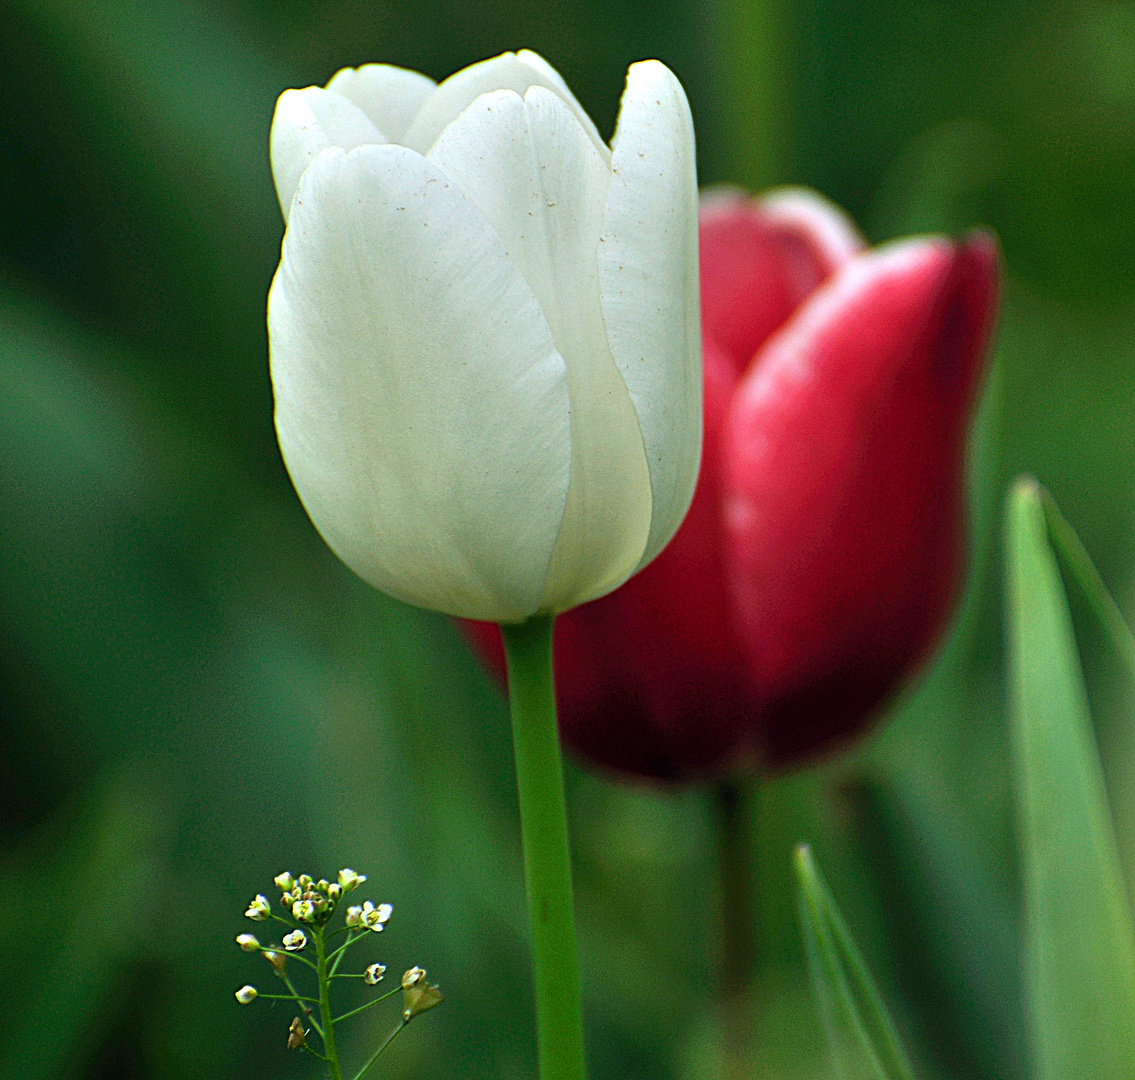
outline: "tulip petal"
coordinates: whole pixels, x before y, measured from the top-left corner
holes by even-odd
[[[345,153],[334,148],[317,157],[301,180],[269,299],[269,332],[278,437],[289,472],[308,513],[331,548],[361,577],[396,597],[449,614],[514,622],[536,613],[562,517],[570,478],[570,413],[565,367],[538,303],[493,230],[458,187],[425,158],[401,146],[367,146]]]
[[[843,211],[816,193],[802,188],[784,188],[754,199],[737,190],[714,190],[702,198],[700,218],[701,312],[704,337],[714,340],[733,361],[738,374],[743,373],[766,340],[781,327],[814,289],[862,248],[863,240]]]
[[[567,507],[545,589],[544,609],[562,611],[608,592],[630,576],[642,556],[651,522],[651,486],[639,423],[626,386],[608,348],[599,296],[597,249],[611,173],[563,99],[542,86],[532,86],[523,97],[508,89],[480,95],[442,134],[427,155],[470,196],[500,236],[509,255],[536,294],[566,365],[571,404],[572,469]]]
[[[313,85],[304,89],[288,89],[278,99],[271,128],[270,143],[271,164],[278,197],[285,221],[289,218],[291,203],[305,169],[319,153],[333,145],[348,150],[363,144],[381,144],[388,141],[359,107],[339,94]]]
[[[553,92],[566,103],[603,158],[608,161],[610,152],[600,137],[593,123],[557,72],[535,53],[525,50],[522,54],[506,53],[462,69],[441,83],[435,92],[423,105],[402,140],[405,145],[424,153],[430,148],[447,125],[455,119],[482,94],[504,89],[512,90],[523,96],[530,86],[541,86]]]
[[[698,264],[697,201],[693,127],[686,96],[674,75],[656,60],[630,66],[613,147],[613,177],[607,200],[599,259],[602,306],[612,355],[625,381],[638,416],[647,453],[653,499],[650,533],[640,566],[650,561],[674,534],[688,508],[697,478],[702,423]]]
[[[359,107],[389,142],[401,143],[406,131],[423,104],[433,94],[437,84],[427,76],[412,70],[386,64],[371,63],[355,68],[345,68],[336,73],[328,83],[326,88],[343,96]]]
[[[958,246],[938,237],[891,244],[853,258],[827,282],[764,347],[734,395],[723,444],[727,554],[734,602],[754,678],[766,697],[767,760],[774,765],[815,754],[850,736],[920,660],[953,607],[964,562],[964,449],[975,389],[983,369],[996,299],[997,257],[993,243],[980,235]]]

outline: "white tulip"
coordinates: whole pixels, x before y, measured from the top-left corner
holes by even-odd
[[[277,433],[286,465],[312,521],[338,556],[369,583],[401,599],[452,615],[506,622],[562,611],[610,592],[659,553],[683,519],[695,487],[701,444],[701,387],[694,137],[686,96],[672,72],[655,60],[630,67],[615,136],[609,149],[558,73],[534,53],[523,51],[474,64],[437,85],[420,74],[380,64],[340,71],[326,86],[286,91],[278,101],[271,136],[272,168],[287,228],[267,310]]]

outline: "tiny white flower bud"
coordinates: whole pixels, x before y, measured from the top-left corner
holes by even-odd
[[[236,937],[236,942],[243,951],[253,952],[259,950],[260,944],[257,938],[253,934],[243,933]]]
[[[255,1000],[258,995],[258,991],[251,985],[245,985],[235,992],[235,998],[241,1005],[246,1005]]]
[[[344,890],[342,888],[338,883],[331,883],[327,889],[328,898],[333,901],[337,901],[341,896]]]
[[[352,906],[347,909],[345,920],[345,924],[350,927],[355,926],[359,924],[363,908],[359,906]]]
[[[308,874],[302,874],[297,880],[299,886],[305,891],[310,889],[313,883],[313,879]]]
[[[349,892],[354,890],[364,883],[367,879],[366,875],[361,875],[349,868],[344,868],[339,871],[338,876],[338,882],[344,892]]]
[[[299,900],[294,903],[292,907],[292,912],[293,916],[297,921],[304,922],[313,922],[315,915],[315,908],[313,903],[309,900]]]
[[[307,938],[303,931],[297,929],[283,937],[283,944],[286,950],[290,952],[302,950],[307,944]]]
[[[276,974],[281,977],[285,976],[286,970],[286,954],[278,951],[269,949],[263,951],[262,955],[272,966]]]
[[[404,990],[409,989],[415,986],[426,979],[427,973],[425,969],[415,966],[403,973],[401,985]]]
[[[263,921],[269,917],[271,910],[269,900],[259,893],[250,903],[248,908],[245,913],[245,916],[255,921]]]
[[[375,963],[367,967],[364,973],[364,981],[369,985],[375,985],[383,979],[386,968],[384,964]]]
[[[325,879],[321,879],[314,885],[315,889],[321,892],[326,893],[330,883]]]
[[[290,872],[286,871],[274,877],[274,883],[283,894],[291,891],[295,884],[295,880],[293,876]]]

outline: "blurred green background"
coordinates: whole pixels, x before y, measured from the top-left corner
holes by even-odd
[[[445,620],[390,602],[355,579],[327,550],[300,509],[276,451],[263,308],[282,232],[267,161],[268,126],[277,93],[372,59],[418,68],[435,77],[508,48],[532,46],[557,66],[608,134],[628,63],[652,55],[667,61],[687,86],[697,126],[701,182],[809,183],[848,208],[873,239],[987,223],[1002,237],[1008,274],[998,357],[974,451],[975,557],[971,590],[949,643],[883,732],[854,755],[758,791],[759,957],[754,1078],[827,1075],[788,883],[791,846],[810,839],[926,1078],[1023,1079],[1016,877],[1001,666],[999,508],[1006,477],[1027,468],[1048,484],[1128,611],[1135,565],[1135,3],[1130,0],[722,0],[690,4],[636,0],[345,0],[5,0],[0,11],[0,671],[0,885],[8,914],[0,1076],[23,1079],[316,1077],[315,1063],[284,1050],[290,1008],[237,1007],[231,992],[267,969],[232,945],[247,900],[283,868],[325,874],[351,864],[397,912],[376,956],[396,970],[421,962],[442,985],[447,1003],[400,1038],[376,1075],[516,1078],[533,1076],[532,1007],[510,742],[503,703]],[[715,982],[718,905],[708,792],[626,788],[572,768],[568,776],[593,1076],[709,1080],[719,1075]],[[1086,622],[1081,640],[1124,856],[1135,870],[1135,750],[1129,689]],[[351,1058],[393,1024],[393,1011],[346,1028]]]

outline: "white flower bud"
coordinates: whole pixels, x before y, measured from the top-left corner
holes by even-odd
[[[349,892],[354,890],[367,880],[366,875],[357,874],[353,869],[347,868],[339,870],[338,877],[338,883],[344,892]]]
[[[283,941],[283,945],[288,952],[299,951],[306,947],[307,943],[307,938],[303,931],[298,929],[284,936]]]
[[[349,927],[353,927],[359,924],[362,912],[362,907],[358,906],[352,906],[347,909],[345,920],[345,924]]]
[[[290,872],[286,871],[274,877],[274,883],[283,894],[291,891],[295,884],[295,880],[293,876]]]
[[[270,902],[262,894],[258,894],[250,903],[248,908],[245,913],[246,917],[255,921],[262,921],[268,918],[271,912]]]
[[[236,942],[243,951],[251,952],[260,950],[260,944],[257,938],[253,934],[243,933],[236,937]]]
[[[292,907],[292,915],[297,921],[310,923],[314,920],[315,914],[315,907],[311,900],[299,900],[294,903]]]
[[[330,900],[336,901],[340,898],[344,891],[341,885],[337,883],[331,883],[327,889],[327,895]]]
[[[364,981],[369,985],[375,985],[383,979],[386,968],[384,964],[375,963],[366,968],[364,974]]]
[[[241,1005],[246,1005],[255,1000],[258,995],[256,988],[250,985],[245,985],[235,992],[235,998]]]

